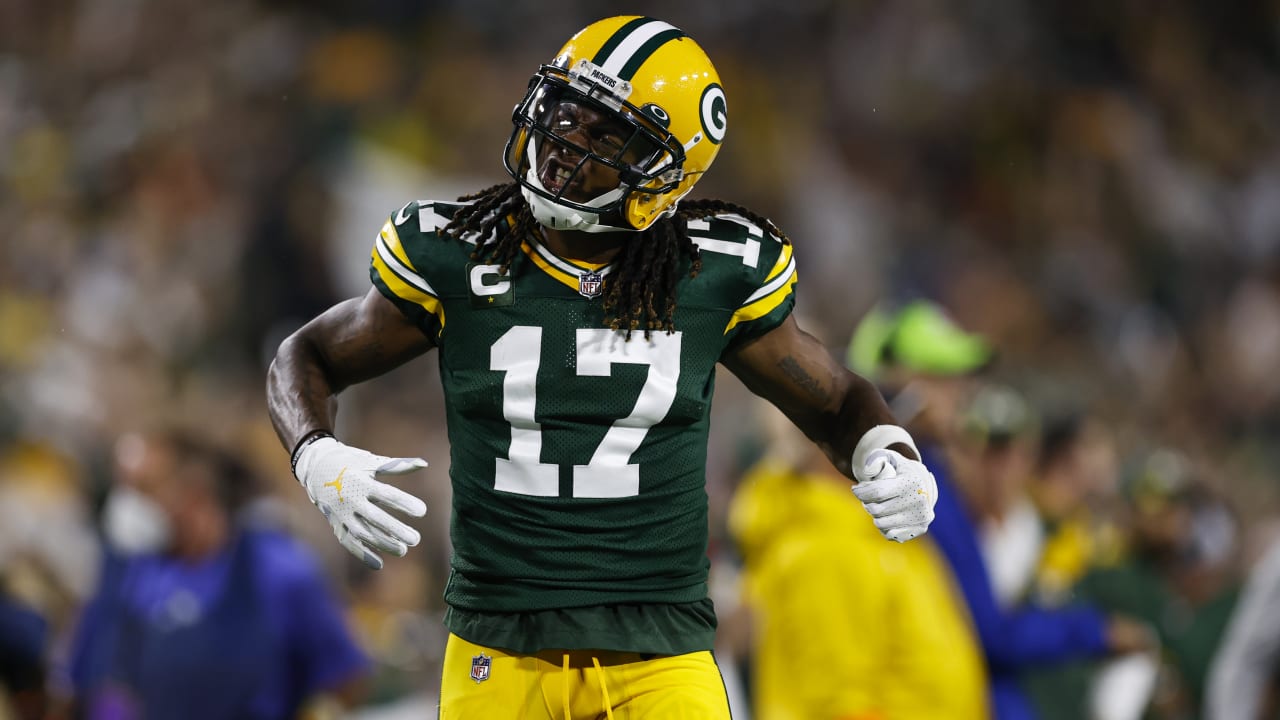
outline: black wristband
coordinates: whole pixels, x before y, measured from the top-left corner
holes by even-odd
[[[296,478],[296,469],[300,454],[304,448],[316,441],[325,437],[334,437],[333,433],[324,429],[317,429],[309,432],[302,437],[295,446],[291,454],[291,471]]]

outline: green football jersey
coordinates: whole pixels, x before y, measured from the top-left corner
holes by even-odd
[[[461,204],[423,201],[409,203],[386,222],[373,247],[371,278],[380,291],[437,343],[451,453],[453,555],[445,602],[463,616],[657,604],[706,603],[708,514],[705,474],[709,417],[717,362],[730,349],[779,325],[793,308],[796,273],[791,246],[736,215],[689,222],[690,235],[701,251],[702,270],[691,279],[686,258],[678,287],[675,332],[633,333],[630,339],[604,326],[601,289],[614,267],[593,268],[553,254],[535,238],[529,238],[507,274],[471,259],[474,243],[438,232]],[[598,638],[586,647],[608,647]]]

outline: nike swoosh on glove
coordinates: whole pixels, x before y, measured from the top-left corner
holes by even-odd
[[[423,517],[428,509],[420,498],[382,481],[427,467],[427,462],[420,458],[389,458],[343,444],[332,437],[324,437],[304,447],[298,457],[296,475],[311,500],[328,520],[340,544],[372,569],[381,569],[384,561],[373,549],[385,551],[401,557],[420,542],[420,533],[389,514],[388,508],[412,517]]]
[[[902,543],[925,533],[935,516],[934,509],[938,496],[936,479],[923,463],[908,458],[893,450],[878,449],[871,452],[862,468],[855,467],[855,477],[860,483],[853,488],[853,492],[873,519],[876,526],[886,538]]]

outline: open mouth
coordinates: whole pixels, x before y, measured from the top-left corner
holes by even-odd
[[[576,167],[565,163],[553,155],[544,162],[539,174],[539,178],[545,188],[553,194],[559,194],[566,190],[580,190],[582,183],[581,173],[575,173]]]
[[[569,181],[572,176],[572,170],[558,165],[549,164],[545,167],[540,179],[541,179],[544,186],[550,191],[557,194]]]

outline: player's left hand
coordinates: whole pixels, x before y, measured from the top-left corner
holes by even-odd
[[[854,476],[859,481],[852,491],[873,518],[876,526],[886,538],[902,543],[925,533],[935,516],[934,507],[939,496],[935,478],[923,463],[910,459],[895,451],[887,449],[877,449],[870,453],[861,467],[854,465]]]

